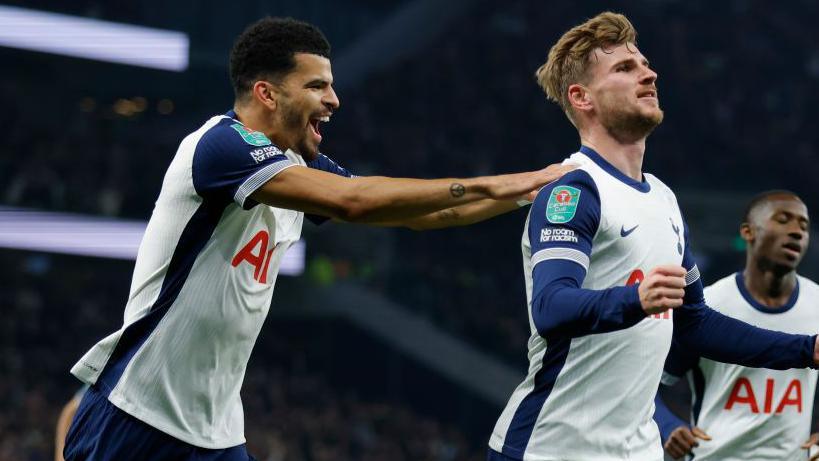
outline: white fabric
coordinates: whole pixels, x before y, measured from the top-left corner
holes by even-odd
[[[663,456],[658,429],[652,418],[654,410],[653,399],[659,385],[665,358],[672,342],[672,314],[664,316],[650,316],[631,328],[613,332],[572,338],[565,364],[561,369],[551,393],[541,409],[524,455],[525,461],[663,461]],[[568,159],[590,175],[598,189],[601,203],[600,224],[595,236],[583,288],[596,290],[625,285],[633,270],[640,269],[645,275],[656,266],[664,264],[682,265],[683,253],[677,248],[685,248],[682,218],[674,193],[653,175],[644,174],[651,190],[646,193],[637,190],[614,177],[581,152]],[[534,265],[528,233],[531,211],[523,232],[522,251],[531,336],[528,343],[530,364],[527,378],[514,392],[496,425],[488,445],[496,451],[502,452],[506,435],[515,412],[532,388],[535,374],[542,368],[542,358],[549,345],[537,332],[532,316],[532,273]],[[621,228],[630,229],[639,226],[625,237],[621,237]]]
[[[214,230],[195,260],[178,296],[127,366],[108,398],[114,405],[150,425],[178,439],[199,447],[219,449],[245,443],[243,411],[239,393],[250,353],[269,309],[277,273],[283,257],[289,246],[300,238],[304,213],[261,205],[245,211],[235,202],[230,202],[223,210]],[[226,118],[218,115],[183,140],[165,176],[160,194],[139,250],[122,328],[96,344],[72,369],[72,373],[86,383],[95,384],[127,326],[144,317],[155,304],[183,230],[203,202],[193,186],[192,165],[196,146],[205,133]],[[236,198],[242,203],[253,190],[288,166],[306,164],[299,155],[289,151],[284,154],[289,160],[267,166],[245,182]],[[268,260],[264,283],[253,264],[241,259],[234,265],[234,257],[261,232],[267,233],[269,241],[266,250],[260,242],[252,251]]]
[[[701,410],[696,424],[712,437],[712,441],[701,441],[693,452],[697,461],[714,461],[767,460],[774,461],[807,459],[807,451],[800,448],[810,435],[813,405],[818,371],[811,369],[771,370],[715,362],[701,357],[698,367],[705,384]],[[727,315],[760,327],[791,333],[815,335],[819,330],[819,286],[804,277],[798,277],[799,287],[798,299],[791,309],[777,313],[768,313],[755,309],[742,295],[738,288],[735,275],[731,275],[706,288],[705,297],[709,305]],[[777,412],[789,387],[796,380],[801,391],[801,412],[796,405],[786,404]],[[743,377],[748,385],[740,384],[736,395],[740,397],[749,397],[749,386],[756,403],[756,413],[751,402],[732,402],[730,410],[726,408],[733,391]],[[797,397],[795,387],[789,393],[791,398]],[[688,382],[693,385],[694,379],[691,371]]]

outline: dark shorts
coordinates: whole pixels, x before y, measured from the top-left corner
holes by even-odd
[[[516,458],[513,458],[495,451],[489,447],[487,455],[487,461],[521,461]]]
[[[110,403],[105,395],[98,391],[95,387],[91,387],[85,394],[77,410],[66,438],[64,456],[66,461],[251,461],[256,461],[247,453],[245,444],[224,449],[205,449],[188,444],[162,432],[128,414]]]

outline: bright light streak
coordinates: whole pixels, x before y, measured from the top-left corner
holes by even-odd
[[[119,259],[135,260],[147,223],[140,221],[121,220],[82,215],[0,207],[0,248],[7,248]],[[305,265],[305,241],[299,240],[290,247],[283,259],[279,272],[283,275],[299,275],[303,273]]]
[[[189,38],[185,33],[105,21],[7,6],[0,6],[0,46],[23,49],[124,64],[174,71],[184,71],[189,65]]]

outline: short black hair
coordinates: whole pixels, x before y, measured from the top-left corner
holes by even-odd
[[[308,53],[330,58],[330,45],[323,33],[315,25],[289,18],[265,17],[245,29],[236,40],[230,54],[230,78],[237,98],[245,94],[256,80],[263,76],[272,79],[282,78],[296,66],[294,53]]]
[[[770,200],[771,197],[780,195],[791,196],[801,201],[801,198],[795,193],[791,191],[783,189],[775,189],[762,192],[752,198],[746,207],[743,219],[743,223],[749,223],[751,215],[756,208]]]

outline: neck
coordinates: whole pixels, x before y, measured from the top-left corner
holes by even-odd
[[[618,140],[613,137],[601,126],[597,126],[586,130],[580,130],[581,144],[593,149],[602,157],[627,176],[637,181],[642,181],[642,166],[645,150],[645,137],[632,141],[624,141]]]
[[[779,308],[785,305],[790,298],[796,286],[797,281],[796,274],[793,270],[782,273],[772,270],[763,268],[753,262],[749,259],[743,274],[746,288],[753,298],[761,304],[771,308]]]
[[[278,147],[282,149],[292,148],[286,140],[281,138],[280,134],[283,130],[277,130],[268,110],[264,107],[252,102],[248,103],[244,103],[237,101],[234,105],[233,109],[236,113],[239,120],[244,126],[253,130],[262,132]]]

